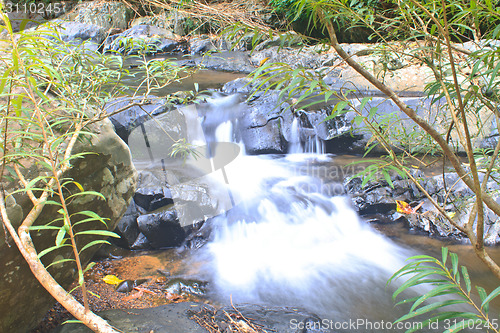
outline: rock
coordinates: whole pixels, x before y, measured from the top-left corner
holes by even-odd
[[[133,199],[124,215],[115,228],[114,232],[121,236],[119,239],[112,239],[113,243],[123,248],[131,249],[134,244],[137,240],[139,236],[140,232],[139,228],[137,224],[137,218],[141,215]]]
[[[255,154],[286,153],[287,149],[287,144],[281,132],[282,116],[279,114],[290,106],[286,103],[279,103],[278,98],[278,93],[267,94],[249,103],[248,113],[241,121],[241,136],[245,146],[247,154]]]
[[[217,48],[213,40],[212,40],[207,36],[205,37],[197,37],[190,39],[189,44],[189,50],[190,54],[194,55],[195,54],[200,54],[202,55],[208,52],[217,50]]]
[[[195,321],[188,319],[187,310],[197,311],[202,305],[190,302],[182,302],[145,309],[129,309],[125,311],[117,309],[104,311],[98,314],[108,321],[112,326],[124,332],[149,332],[153,331],[159,333],[183,333],[187,332],[198,333],[206,333],[206,329],[199,326]],[[65,324],[56,329],[54,333],[93,333],[90,329],[81,324]]]
[[[87,24],[76,22],[72,22],[58,21],[61,23],[57,25],[57,29],[61,36],[61,39],[66,42],[70,42],[74,43],[79,41],[80,43],[86,41],[90,41],[98,45],[102,43],[106,37],[106,30],[99,26],[92,24]]]
[[[157,249],[169,247],[175,247],[180,246],[186,236],[184,230],[181,226],[177,217],[177,213],[173,210],[168,210],[163,212],[144,215],[142,215],[137,218],[137,222],[139,229],[147,239],[149,243],[153,248]]]
[[[401,218],[401,214],[392,214],[396,208],[395,200],[401,200],[415,206],[422,202],[422,208],[418,211],[426,214],[406,214],[402,215],[408,222],[411,228],[424,231],[434,236],[462,240],[466,239],[466,236],[453,226],[447,219],[442,217],[437,210],[419,189],[409,180],[403,179],[397,174],[390,177],[395,188],[390,187],[386,181],[374,182],[368,182],[365,186],[361,186],[362,182],[360,178],[347,179],[344,185],[347,193],[351,196],[353,205],[361,215],[369,216],[375,214],[381,214],[394,221]],[[466,224],[469,218],[469,214],[473,209],[475,198],[472,191],[461,181],[456,173],[451,172],[436,176],[428,177],[418,170],[411,170],[412,174],[435,201],[445,206],[445,210],[457,224],[462,226]],[[487,244],[491,246],[500,242],[500,230],[498,217],[486,207],[484,216],[485,230],[484,237]],[[492,190],[500,187],[494,180],[488,183]],[[500,198],[497,193],[493,199]],[[477,229],[474,225],[473,230]]]
[[[216,323],[222,327],[228,320],[226,313],[233,318],[240,318],[240,316],[251,320],[252,323],[264,328],[265,330],[283,333],[314,333],[312,332],[320,333],[333,332],[326,325],[322,325],[323,322],[329,323],[329,321],[323,321],[319,316],[299,308],[275,307],[269,307],[261,305],[251,304],[237,304],[235,307],[229,306],[217,310],[213,317]],[[193,309],[192,313],[196,313]]]
[[[168,188],[162,187],[157,187],[153,188],[139,188],[134,196],[134,200],[136,204],[148,212],[150,212],[168,205],[173,204],[172,194]]]
[[[110,116],[109,118],[113,124],[116,132],[124,142],[128,143],[128,139],[131,132],[135,128],[149,119],[154,115],[158,115],[167,111],[168,106],[165,99],[148,95],[147,97],[139,97],[133,98],[125,97],[116,99],[109,102],[103,107]],[[118,110],[123,109],[132,104],[144,102],[147,104],[139,106],[135,105],[120,112]]]
[[[114,28],[122,30],[127,29],[129,19],[132,13],[125,3],[118,1],[109,1],[105,2],[99,1],[88,1],[90,2],[85,2],[78,5],[69,13],[64,16],[64,19],[74,22],[97,25],[107,30]]]
[[[104,45],[103,52],[117,52],[125,55],[136,54],[143,50],[147,54],[152,54],[170,52],[184,52],[185,48],[178,40],[180,38],[168,30],[148,25],[137,25],[121,33],[110,36],[105,40]]]
[[[318,53],[313,49],[308,47],[296,48],[273,46],[271,48],[253,52],[250,57],[250,63],[257,68],[267,57],[267,62],[283,62],[290,65],[293,69],[301,67],[304,68],[315,69],[327,66],[332,66],[334,61],[339,57],[334,53]]]
[[[104,318],[109,321],[111,325],[122,331],[129,332],[135,331],[144,332],[154,331],[160,333],[166,332],[173,333],[183,333],[188,332],[199,333],[207,332],[192,319],[195,315],[199,318],[207,320],[214,320],[220,332],[229,332],[228,319],[227,315],[230,315],[233,322],[238,323],[241,332],[244,322],[240,316],[250,320],[251,322],[262,326],[265,331],[285,333],[322,333],[333,332],[321,323],[326,322],[316,315],[297,308],[275,307],[267,307],[262,305],[246,304],[240,305],[235,303],[235,308],[228,306],[220,309],[216,309],[209,305],[190,302],[180,302],[147,309],[109,310],[98,313]],[[90,329],[81,324],[70,323],[60,327],[53,333],[91,333]],[[249,330],[247,327],[245,332],[254,332]]]
[[[87,24],[76,22],[70,22],[57,19],[46,24],[42,24],[29,30],[36,31],[41,31],[41,36],[50,40],[55,41],[54,35],[57,34],[63,42],[68,43],[69,46],[79,46],[94,52],[98,50],[101,44],[107,36],[107,33],[105,29],[99,26],[91,24]],[[59,40],[57,40],[56,45],[61,47]],[[48,29],[50,29],[51,33],[47,33]]]
[[[252,83],[252,79],[244,77],[246,78],[238,78],[229,82],[225,83],[221,91],[228,94],[232,94],[239,93],[247,95],[253,91],[253,90],[256,86]]]
[[[135,250],[149,250],[153,249],[147,238],[143,233],[139,233],[138,237],[137,238],[134,243],[130,246],[130,249]]]
[[[227,51],[229,52],[214,53],[207,55],[203,57],[195,58],[195,64],[203,67],[209,69],[232,72],[245,73],[249,73],[253,71],[255,67],[249,60],[248,52]]]
[[[293,31],[289,31],[287,32],[280,35],[282,36],[277,36],[270,39],[269,38],[258,44],[254,49],[254,51],[261,51],[268,48],[276,46],[281,47],[287,47],[291,48],[294,47],[298,47],[303,44],[303,40],[300,35]],[[251,34],[253,39],[253,34]]]
[[[90,142],[84,141],[74,148],[74,153],[91,152],[83,158],[74,160],[72,169],[64,176],[69,177],[80,183],[85,190],[100,191],[107,200],[86,197],[75,198],[69,206],[70,212],[89,210],[95,212],[104,218],[110,218],[107,222],[108,228],[112,231],[125,212],[135,190],[137,174],[131,162],[129,149],[114,132],[111,123],[107,120],[88,126],[88,129],[97,135]],[[35,278],[11,239],[5,240],[4,233],[0,233],[0,265],[1,269],[0,286],[0,332],[26,332],[35,327],[55,302]],[[22,216],[27,214],[32,207],[26,197],[18,194],[9,199],[9,214],[15,227],[19,226]],[[72,261],[50,267],[49,270],[55,279],[64,287],[68,288],[76,279],[76,270]],[[54,245],[55,235],[47,231],[32,232],[33,242],[39,251]],[[46,224],[61,216],[57,213],[59,206],[46,206],[36,222],[37,225]],[[66,247],[59,251],[48,253],[42,258],[46,266],[57,259],[73,257],[70,248]],[[82,252],[82,258],[84,266],[99,247],[92,247]],[[102,222],[80,224],[80,228],[102,228]],[[88,237],[80,240],[86,243],[96,238]],[[7,194],[13,189],[6,187]],[[36,167],[31,172],[38,174]],[[79,241],[79,249],[84,244]]]
[[[130,23],[130,27],[134,27],[138,25],[149,25],[168,30],[173,31],[177,35],[184,35],[190,30],[186,25],[190,19],[181,13],[177,12],[171,12],[169,13],[162,13],[158,15],[150,16],[145,16],[139,17],[135,19]]]

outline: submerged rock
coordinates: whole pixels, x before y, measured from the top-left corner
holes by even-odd
[[[203,333],[207,330],[196,323],[207,322],[217,328],[219,332],[234,332],[237,324],[240,332],[243,328],[252,333],[250,325],[260,325],[265,331],[284,333],[321,333],[332,332],[333,322],[323,320],[316,315],[297,308],[271,307],[250,304],[230,306],[219,309],[204,304],[189,302],[184,302],[165,305],[149,309],[108,310],[98,313],[113,326],[122,331],[129,332],[135,331],[146,332],[154,331],[160,333],[166,332],[173,333],[183,333],[187,332],[198,333]],[[66,324],[56,329],[54,333],[91,333],[90,329],[81,324]]]

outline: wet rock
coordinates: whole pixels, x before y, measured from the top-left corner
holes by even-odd
[[[115,290],[118,292],[127,293],[131,291],[136,287],[150,280],[148,279],[139,279],[135,280],[125,280],[121,282],[116,286]]]
[[[147,238],[143,233],[139,233],[135,241],[130,247],[130,249],[135,250],[149,250],[153,249]]]
[[[133,199],[123,217],[119,222],[117,226],[114,231],[119,235],[120,235],[120,239],[113,239],[112,241],[117,245],[124,248],[131,249],[134,244],[138,238],[140,233],[137,223],[137,218],[140,214]]]
[[[167,332],[172,333],[183,333],[187,332],[198,333],[206,333],[206,329],[200,326],[195,321],[188,319],[187,310],[197,311],[202,305],[190,302],[183,302],[181,303],[169,304],[158,307],[143,309],[129,309],[126,311],[119,309],[100,312],[99,315],[109,322],[112,326],[124,332],[149,332],[153,331],[159,333]],[[66,324],[56,329],[55,333],[93,333],[90,329],[81,324]]]
[[[241,128],[241,136],[245,146],[247,154],[255,154],[286,153],[287,149],[287,144],[281,132],[282,120],[283,116],[279,114],[290,106],[286,103],[279,103],[277,93],[267,94],[253,101],[249,105],[247,116],[242,119]]]
[[[121,33],[110,36],[105,40],[104,45],[103,52],[109,52],[114,51],[125,55],[136,54],[143,51],[147,54],[163,53],[168,52],[183,52],[186,48],[178,41],[178,37],[168,30],[148,25],[137,25]]]
[[[150,187],[144,188],[144,187],[138,189],[134,196],[135,203],[146,211],[151,212],[155,210],[174,203],[169,188],[163,187]]]
[[[148,96],[146,100],[142,97],[130,98],[126,97],[113,100],[109,102],[103,107],[110,116],[109,118],[113,124],[116,132],[124,142],[128,143],[128,139],[131,132],[135,128],[149,119],[151,119],[149,116],[158,115],[167,111],[168,105],[165,99],[152,96]],[[133,105],[135,103],[143,103],[144,101],[145,105]],[[119,112],[117,111],[122,109],[125,109],[123,111]],[[126,108],[131,105],[133,106]]]
[[[190,312],[192,316],[195,315],[202,318],[206,316],[211,317],[220,330],[227,332],[232,332],[229,323],[239,323],[245,327],[247,327],[239,322],[241,321],[247,325],[249,324],[243,320],[248,319],[250,324],[259,326],[268,331],[273,331],[283,333],[322,333],[333,332],[331,328],[333,324],[328,325],[329,320],[323,320],[318,316],[314,314],[298,308],[276,307],[268,307],[260,305],[250,304],[237,304],[234,306],[229,306],[216,310],[208,306],[200,310],[194,309]]]
[[[277,36],[270,39],[268,38],[259,44],[255,47],[254,51],[261,51],[268,48],[277,46],[278,47],[288,47],[292,48],[294,47],[298,47],[303,44],[303,40],[300,35],[293,31],[289,31],[281,35],[283,36]],[[252,37],[253,39],[253,35],[251,33]]]
[[[106,200],[85,197],[75,198],[69,206],[70,214],[87,210],[95,212],[100,216],[107,219],[108,229],[113,230],[127,208],[135,190],[137,174],[132,164],[129,149],[114,132],[110,122],[106,120],[89,126],[87,129],[97,135],[90,142],[84,140],[75,147],[73,153],[90,152],[82,158],[74,160],[72,168],[64,176],[78,182],[87,191],[97,191],[103,194]],[[6,240],[3,231],[0,235],[0,268],[2,272],[0,279],[0,332],[27,332],[37,325],[54,303],[53,299],[34,277],[30,269],[11,240]],[[32,206],[28,199],[20,194],[8,201],[8,213],[15,227],[19,226],[22,218],[31,210]],[[68,288],[77,278],[75,263],[64,263],[56,266],[52,266],[50,271],[52,275],[63,287]],[[54,234],[41,230],[31,233],[35,247],[41,251],[54,245]],[[35,224],[44,225],[59,218],[58,206],[50,205],[45,207]],[[72,256],[71,248],[66,247],[47,254],[42,258],[45,266],[60,258],[68,258]],[[91,247],[80,254],[84,265],[91,259],[98,247]],[[83,230],[104,228],[101,222],[84,223],[77,226]],[[41,171],[34,165],[29,172],[38,176]],[[80,241],[89,242],[97,238],[89,237]],[[8,194],[13,189],[6,186],[5,190]],[[78,243],[79,248],[83,248],[83,242]],[[22,289],[18,286],[22,280]]]
[[[391,176],[394,187],[390,187],[386,181],[374,182],[368,182],[365,186],[361,186],[362,180],[358,178],[348,179],[345,183],[346,192],[350,194],[354,206],[361,215],[370,216],[374,214],[381,214],[394,221],[405,218],[411,228],[422,231],[434,236],[461,240],[465,240],[466,236],[452,225],[447,219],[441,216],[437,210],[419,189],[409,180],[403,179],[398,175]],[[411,170],[413,176],[419,180],[422,186],[436,202],[444,206],[446,211],[456,224],[463,226],[467,223],[470,213],[473,209],[475,198],[472,191],[461,181],[456,173],[450,172],[443,175],[428,177],[418,170]],[[485,212],[485,243],[490,245],[497,244],[500,240],[499,232],[500,230],[498,217],[486,207]],[[394,213],[396,207],[395,200],[405,201],[414,207],[423,202],[418,212],[423,214],[406,214]],[[488,185],[493,189],[500,186],[491,180]],[[497,194],[494,198],[498,198]]]
[[[255,85],[251,84],[252,80],[249,78],[239,78],[225,83],[222,89],[222,92],[229,94],[239,93],[247,95],[248,94],[252,92],[255,86]]]
[[[185,238],[185,231],[181,226],[177,217],[177,213],[173,210],[168,210],[164,212],[142,215],[137,218],[137,223],[140,231],[147,239],[149,243],[153,248],[157,249],[169,247],[176,247],[181,245]]]
[[[167,292],[171,294],[184,295],[191,295],[202,296],[206,294],[207,283],[206,281],[202,281],[190,279],[176,278],[169,278],[164,288]]]

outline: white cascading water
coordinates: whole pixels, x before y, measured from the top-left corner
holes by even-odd
[[[309,135],[304,135],[302,128],[300,124],[300,119],[297,117],[295,117],[291,124],[290,137],[290,141],[288,153],[291,154],[299,154],[303,153],[308,154],[325,154],[325,144],[323,140],[311,129],[310,128],[307,134]]]
[[[409,253],[363,222],[350,206],[348,197],[341,195],[343,191],[341,181],[318,177],[319,174],[328,174],[328,170],[318,173],[317,168],[335,168],[333,158],[310,153],[306,155],[300,147],[300,129],[296,119],[292,125],[292,157],[264,156],[239,156],[225,167],[230,190],[237,205],[223,215],[213,218],[214,230],[211,241],[199,251],[198,257],[214,286],[220,300],[227,303],[231,296],[234,302],[260,302],[276,305],[301,307],[327,317],[348,319],[367,318],[371,320],[394,320],[394,310],[390,292],[384,288],[388,278],[403,265]],[[225,122],[216,129],[216,141],[221,142],[235,137],[232,132],[234,128]],[[311,151],[321,151],[321,144],[312,143]]]

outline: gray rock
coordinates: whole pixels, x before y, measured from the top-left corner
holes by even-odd
[[[281,132],[282,117],[280,113],[288,108],[288,103],[279,103],[278,98],[278,93],[271,93],[263,96],[253,101],[249,105],[248,113],[241,121],[241,136],[245,146],[247,154],[287,153],[287,144]]]
[[[164,29],[173,31],[177,35],[185,35],[185,33],[190,31],[187,26],[186,26],[190,18],[188,18],[183,14],[175,11],[168,13],[162,13],[158,15],[150,16],[145,16],[139,17],[135,19],[130,23],[130,28],[139,25],[149,25],[158,27]]]
[[[201,57],[195,58],[195,64],[203,67],[209,69],[225,71],[243,73],[249,73],[253,71],[255,67],[249,60],[248,52],[244,52],[228,51],[229,52],[214,53]]]
[[[134,54],[141,52],[148,54],[171,52],[184,52],[184,46],[178,41],[178,37],[168,30],[148,25],[137,25],[121,33],[110,36],[105,40],[104,45],[103,52],[117,52],[125,55]]]
[[[347,179],[344,185],[347,193],[351,196],[353,205],[361,215],[382,214],[393,220],[401,218],[400,213],[395,216],[391,213],[396,209],[395,200],[405,201],[413,206],[423,202],[420,212],[425,212],[425,214],[415,214],[403,215],[409,223],[411,228],[424,231],[435,236],[463,240],[467,237],[452,225],[447,219],[442,217],[437,210],[419,189],[409,180],[403,180],[397,175],[392,175],[391,179],[395,188],[390,187],[385,181],[375,182],[369,182],[361,188],[361,178]],[[420,183],[436,202],[444,206],[456,224],[463,226],[469,220],[469,214],[473,209],[475,198],[472,191],[461,181],[456,173],[451,172],[431,177],[427,177],[417,170],[411,171],[415,178],[419,179]],[[484,217],[485,229],[484,238],[486,244],[493,245],[500,242],[499,228],[500,220],[492,211],[486,207]],[[492,180],[489,184],[494,192],[500,186]],[[494,199],[500,198],[499,194],[494,194]],[[474,224],[473,230],[477,229]]]
[[[214,42],[210,38],[206,37],[205,38],[201,37],[196,37],[189,40],[189,50],[190,54],[204,54],[210,51],[215,51],[218,49],[217,48]]]
[[[254,51],[261,51],[268,48],[276,46],[281,47],[297,47],[303,44],[303,40],[300,35],[293,31],[288,31],[281,36],[276,36],[270,39],[268,38],[263,41],[257,45],[254,49]],[[249,37],[253,38],[254,34],[252,33]]]
[[[100,26],[94,24],[90,24],[75,22],[59,21],[54,22],[58,24],[57,26],[57,30],[60,35],[62,40],[66,42],[75,43],[80,43],[85,41],[89,41],[98,45],[99,45],[103,42],[107,35],[106,29]]]
[[[104,108],[110,116],[109,118],[113,124],[116,132],[122,140],[128,143],[128,139],[131,132],[135,128],[149,119],[153,116],[166,112],[168,106],[165,99],[152,96],[147,96],[145,100],[144,97],[131,98],[127,97],[120,98],[107,102]],[[127,107],[135,103],[140,103],[142,102],[147,103],[144,105],[134,105],[128,108]],[[122,109],[125,109],[119,113],[118,111]]]
[[[285,47],[281,48],[278,46],[272,46],[272,47],[259,51],[253,52],[250,57],[250,61],[253,66],[257,67],[267,58],[269,62],[283,62],[290,65],[292,69],[301,67],[304,68],[315,69],[327,66],[331,66],[337,57],[335,53],[319,53],[312,49],[307,47],[299,48],[293,48]]]
[[[118,1],[100,2],[102,1],[88,1],[90,2],[85,2],[78,5],[70,12],[64,18],[74,22],[97,25],[102,27],[107,30],[114,28],[123,30],[127,29],[129,20],[132,14],[131,9],[127,7],[125,3]]]
[[[112,231],[125,212],[135,190],[137,174],[131,162],[129,149],[114,132],[110,122],[107,120],[91,125],[87,128],[97,135],[91,142],[83,141],[74,149],[74,153],[91,152],[83,158],[75,160],[72,169],[64,176],[69,177],[80,183],[85,190],[100,191],[107,200],[100,200],[93,197],[81,197],[73,200],[69,207],[71,213],[78,211],[89,210],[95,212],[104,218],[109,218],[107,225]],[[35,278],[11,239],[6,240],[3,231],[0,235],[0,265],[1,269],[0,284],[0,332],[27,332],[34,328],[55,302]],[[30,210],[32,206],[25,196],[17,195],[10,200],[8,212],[16,228],[21,220]],[[67,262],[53,267],[49,271],[63,287],[69,287],[77,277],[74,263]],[[31,232],[35,247],[40,251],[54,245],[55,235],[50,231]],[[39,225],[46,224],[61,216],[57,213],[58,206],[50,205],[45,208],[35,223]],[[47,265],[55,260],[72,257],[71,248],[66,247],[60,250],[44,255],[43,262]],[[99,247],[92,247],[82,252],[82,258],[84,266]],[[80,224],[80,228],[103,228],[102,222]],[[87,243],[95,238],[90,236],[79,240],[79,249],[83,246],[83,242]],[[30,171],[38,175],[36,167]],[[12,192],[12,188],[6,187],[7,193]],[[22,280],[22,289],[18,286]]]

